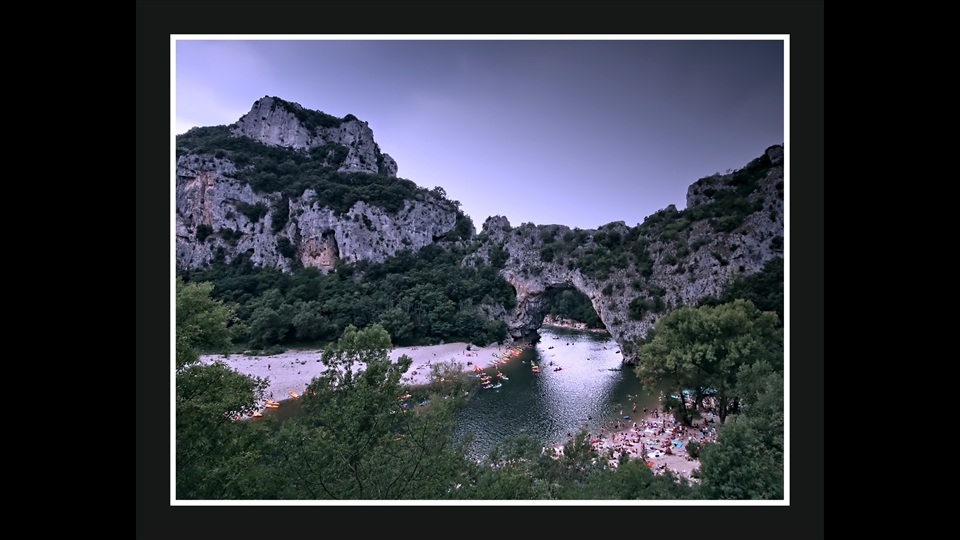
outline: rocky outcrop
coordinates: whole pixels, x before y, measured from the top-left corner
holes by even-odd
[[[610,223],[596,230],[573,230],[565,226],[524,224],[514,229],[502,215],[488,218],[478,238],[485,243],[466,264],[494,264],[507,253],[501,274],[517,291],[517,307],[504,315],[511,337],[523,339],[532,337],[543,321],[551,289],[575,288],[587,296],[605,326],[624,352],[625,361],[635,361],[638,339],[643,338],[659,317],[680,305],[695,305],[705,296],[718,296],[735,275],[749,275],[761,270],[768,260],[783,255],[783,146],[769,147],[765,154],[740,171],[703,179],[689,188],[687,209],[681,212],[672,205],[647,218],[643,224],[632,228],[621,222]],[[726,215],[722,213],[727,207],[735,209]]]
[[[441,188],[429,191],[396,177],[396,163],[378,147],[367,124],[350,116],[340,119],[275,98],[264,97],[229,130],[232,137],[249,137],[266,145],[284,147],[293,158],[274,162],[275,171],[303,184],[296,190],[287,190],[278,176],[257,181],[282,191],[257,191],[240,178],[275,174],[252,169],[261,157],[213,145],[196,154],[190,148],[204,148],[204,141],[233,140],[222,126],[206,140],[199,134],[178,147],[176,190],[176,255],[178,268],[194,269],[218,260],[248,259],[252,265],[290,271],[302,266],[329,271],[339,263],[381,262],[406,249],[416,251],[444,237],[473,239],[472,224],[466,232],[455,202],[447,200]],[[505,321],[512,338],[531,338],[543,322],[551,291],[572,287],[585,294],[628,361],[634,360],[638,344],[659,317],[680,305],[694,305],[707,296],[719,296],[734,276],[758,273],[770,259],[783,255],[784,214],[783,147],[777,144],[739,171],[702,178],[690,186],[684,211],[670,205],[633,227],[617,221],[593,230],[527,223],[513,228],[504,216],[488,217],[462,265],[492,265],[516,289],[516,307],[482,306],[490,318]],[[303,173],[303,165],[321,165]]]
[[[226,175],[236,170],[233,164],[226,160],[188,155],[179,159],[177,169],[176,202],[176,256],[179,267],[190,269],[204,266],[218,257],[229,263],[239,255],[248,256],[254,265],[289,271],[295,258],[305,267],[316,267],[327,272],[339,260],[350,263],[362,260],[380,262],[404,249],[418,250],[449,233],[456,225],[457,213],[450,205],[431,197],[405,201],[402,209],[394,214],[360,201],[339,217],[308,189],[299,199],[284,199],[279,193],[258,194],[248,185]],[[287,215],[286,223],[277,229],[278,217]]]
[[[195,269],[218,259],[228,263],[239,257],[247,257],[253,265],[290,271],[300,265],[328,271],[340,260],[347,264],[359,261],[381,262],[405,249],[416,251],[450,233],[457,224],[458,209],[441,195],[416,187],[412,182],[398,179],[406,198],[399,202],[393,197],[390,211],[362,199],[347,207],[339,190],[363,186],[364,174],[396,177],[397,164],[388,154],[381,154],[368,124],[350,116],[340,119],[275,98],[265,97],[255,103],[251,111],[229,128],[232,137],[247,137],[269,146],[282,146],[296,152],[326,146],[343,158],[338,173],[364,173],[348,177],[349,186],[320,182],[342,197],[336,209],[313,189],[307,188],[295,196],[281,192],[259,192],[241,178],[240,172],[258,172],[249,164],[239,168],[224,151],[194,153],[187,148],[178,148],[176,176],[176,262],[180,268]],[[396,186],[380,183],[387,191]],[[317,159],[326,163],[323,150]]]
[[[239,119],[231,132],[236,136],[244,136],[271,146],[280,146],[304,151],[329,144],[344,146],[348,149],[347,155],[338,172],[362,172],[396,177],[398,168],[396,162],[389,155],[380,153],[368,123],[357,119],[351,115],[341,119],[316,111],[307,110],[297,103],[288,102],[276,97],[265,96],[253,104],[251,111]]]

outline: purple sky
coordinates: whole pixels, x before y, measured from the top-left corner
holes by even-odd
[[[562,224],[586,229],[621,220],[632,226],[670,203],[683,210],[687,187],[701,177],[744,166],[771,145],[788,142],[785,130],[784,41],[775,35],[765,39],[707,40],[686,38],[673,40],[622,39],[576,40],[385,40],[373,35],[370,39],[177,40],[175,51],[175,131],[180,134],[192,127],[234,123],[262,96],[276,96],[341,118],[348,113],[368,122],[381,149],[398,161],[398,175],[428,189],[440,185],[473,219],[478,231],[488,215],[506,215],[511,223]]]

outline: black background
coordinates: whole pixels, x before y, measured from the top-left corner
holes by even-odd
[[[137,375],[137,538],[259,539],[346,538],[382,539],[537,538],[719,539],[812,539],[824,537],[823,386],[823,79],[823,1],[730,2],[726,1],[493,3],[487,2],[183,2],[137,1],[137,177],[136,181],[137,251],[136,361]],[[170,506],[170,407],[171,173],[170,169],[171,39],[172,34],[630,34],[754,34],[789,35],[790,102],[787,198],[790,218],[788,235],[790,359],[790,421],[789,506],[685,506],[668,502],[651,506],[570,506],[566,503],[526,506],[515,502],[499,506],[440,506],[427,501],[375,506],[272,506],[253,502],[246,506]]]

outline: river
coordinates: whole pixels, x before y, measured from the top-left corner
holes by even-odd
[[[601,425],[609,430],[609,423],[630,415],[630,424],[641,416],[643,407],[656,408],[659,403],[659,393],[646,393],[628,365],[621,371],[610,371],[621,367],[622,356],[615,341],[607,334],[544,326],[539,331],[541,338],[536,345],[499,368],[507,378],[499,389],[482,390],[468,402],[457,418],[456,436],[461,442],[468,433],[475,437],[470,447],[470,455],[476,459],[487,453],[493,445],[508,436],[527,435],[549,448],[553,443],[561,445],[583,425],[592,434],[598,433]],[[532,372],[531,359],[541,367],[539,375]],[[632,413],[633,403],[637,403],[637,412]]]
[[[656,408],[659,404],[659,391],[647,394],[629,366],[624,366],[622,371],[610,371],[621,368],[622,357],[617,344],[608,334],[555,327],[542,327],[539,332],[541,338],[536,345],[499,367],[506,378],[499,389],[479,390],[458,413],[454,437],[461,442],[469,433],[474,436],[468,452],[472,458],[480,458],[505,437],[526,434],[544,446],[561,445],[583,425],[592,434],[597,434],[601,426],[609,430],[609,423],[630,415],[630,424],[641,416],[643,407]],[[286,400],[283,407],[267,411],[267,415],[283,419],[300,416],[301,410],[298,400]],[[538,374],[532,373],[531,359],[537,363],[542,371]],[[490,367],[486,373],[495,374],[496,370]],[[633,414],[633,403],[637,403],[637,411]]]

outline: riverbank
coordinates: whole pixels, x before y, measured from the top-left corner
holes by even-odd
[[[208,364],[218,359],[237,372],[250,376],[268,379],[268,385],[264,394],[265,399],[279,401],[292,398],[291,393],[301,394],[313,378],[320,375],[326,368],[321,359],[323,350],[291,350],[280,354],[265,356],[249,356],[241,354],[221,355],[202,355],[199,360]],[[479,347],[462,343],[448,343],[439,345],[414,347],[397,347],[390,351],[389,357],[395,364],[403,354],[412,359],[412,365],[401,381],[411,386],[421,386],[433,382],[430,377],[432,366],[449,361],[462,364],[464,371],[471,371],[476,364],[485,369],[495,367],[494,360],[514,348],[508,345]]]
[[[687,447],[691,436],[698,441],[711,441],[716,437],[710,427],[705,435],[698,429],[681,429],[670,415],[654,416],[652,411],[632,410],[633,403],[626,402],[625,406],[614,411],[614,416],[620,420],[612,425],[609,420],[591,420],[583,425],[593,442],[592,446],[602,455],[609,456],[609,466],[616,467],[620,454],[627,453],[631,459],[641,459],[643,444],[648,449],[647,462],[653,462],[653,471],[660,474],[666,468],[688,478],[699,465],[699,460],[688,460]],[[218,359],[239,373],[268,379],[268,385],[264,395],[266,399],[280,401],[291,398],[290,392],[301,394],[313,378],[320,375],[326,369],[321,360],[322,350],[298,350],[269,356],[223,355],[204,355],[200,361],[209,362]],[[394,363],[404,354],[412,359],[411,366],[401,381],[411,386],[421,386],[431,383],[431,368],[439,363],[453,362],[461,364],[464,371],[472,371],[475,365],[485,369],[496,367],[494,360],[513,350],[513,346],[498,346],[478,347],[464,343],[450,343],[442,345],[394,348],[388,355]],[[552,448],[561,449],[565,441],[558,441]],[[664,444],[671,446],[671,454],[666,454]],[[579,428],[571,425],[571,435]],[[547,445],[544,450],[549,451],[552,445]],[[673,441],[683,445],[678,448]]]
[[[546,326],[560,328],[598,333],[610,334],[605,328],[588,328],[585,323],[572,320],[559,318],[553,319],[550,315],[546,315],[542,323],[542,326]]]
[[[592,448],[602,455],[607,457],[607,464],[612,468],[617,468],[621,454],[627,454],[630,459],[645,459],[651,466],[655,474],[661,474],[668,469],[688,479],[692,479],[692,472],[700,467],[699,459],[690,458],[687,447],[692,440],[701,445],[716,441],[716,429],[706,421],[698,421],[690,428],[686,428],[676,421],[672,414],[666,414],[640,411],[627,414],[622,409],[619,422],[608,421],[606,426],[600,422],[580,426],[587,429]],[[555,454],[562,454],[562,444],[553,444],[552,449]],[[647,448],[645,458],[643,448]]]

